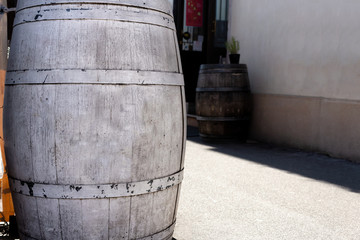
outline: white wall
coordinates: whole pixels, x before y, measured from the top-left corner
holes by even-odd
[[[229,34],[234,36],[240,40],[241,62],[248,65],[251,88],[254,98],[251,137],[257,140],[318,151],[360,162],[360,7],[360,0],[231,0]]]
[[[340,99],[360,100],[360,0],[304,0],[298,1],[292,0],[232,0],[230,33],[240,40],[241,61],[248,64],[253,92],[264,93],[322,97]]]

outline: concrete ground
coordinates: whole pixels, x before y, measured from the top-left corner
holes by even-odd
[[[213,142],[200,139],[194,129],[190,127],[186,149],[185,175],[182,188],[174,237],[178,240],[205,240],[286,239],[301,239],[310,240],[315,239],[360,240],[360,165],[340,159],[335,159],[324,155],[291,149],[283,149],[253,142],[243,143],[228,141]]]

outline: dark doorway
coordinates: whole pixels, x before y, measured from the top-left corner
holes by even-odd
[[[225,43],[227,39],[228,15],[228,0],[174,0],[174,14],[181,57],[185,83],[185,87],[186,101],[190,103],[195,103],[195,98],[196,88],[199,69],[201,64],[219,63],[221,58],[225,59],[226,53]]]
[[[13,26],[15,15],[15,11],[11,11],[7,13],[8,21],[8,40],[10,41],[12,36]],[[7,0],[7,8],[9,9],[16,8],[17,4],[17,0]]]

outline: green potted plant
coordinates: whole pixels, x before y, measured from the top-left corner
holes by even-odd
[[[225,43],[227,51],[229,52],[229,57],[231,65],[232,64],[239,64],[240,57],[239,50],[240,50],[239,41],[238,41],[233,37],[230,39],[232,40]]]

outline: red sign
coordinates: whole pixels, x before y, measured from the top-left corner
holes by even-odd
[[[203,0],[187,0],[186,3],[186,24],[187,26],[202,27],[203,23]]]

